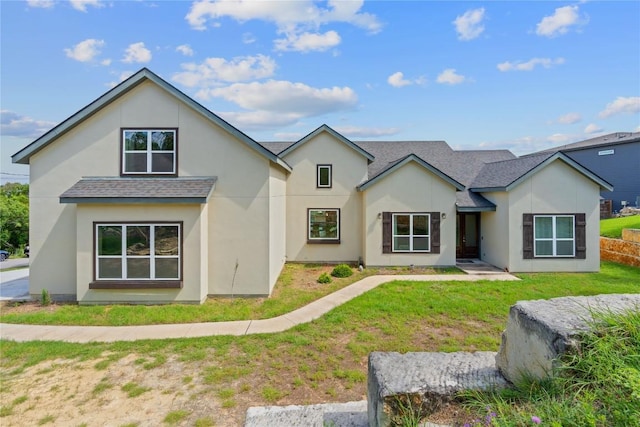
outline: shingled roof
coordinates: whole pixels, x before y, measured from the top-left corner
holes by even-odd
[[[97,177],[95,178],[83,178],[63,193],[60,197],[60,203],[173,203],[177,204],[194,203],[206,203],[215,186],[218,177],[163,178],[121,178]]]

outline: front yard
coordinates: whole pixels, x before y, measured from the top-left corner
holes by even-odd
[[[242,424],[247,406],[341,402],[365,399],[367,358],[370,351],[454,351],[497,350],[510,305],[519,300],[549,298],[561,296],[640,292],[640,269],[604,262],[601,272],[592,274],[525,274],[520,282],[392,282],[381,286],[335,309],[312,323],[301,325],[283,333],[235,337],[216,337],[105,344],[29,343],[1,342],[0,424],[9,426],[46,424],[67,425],[159,425],[236,426]],[[247,309],[236,300],[212,301],[212,313],[219,309],[224,319],[236,309],[246,310],[252,318],[281,314],[281,310],[304,303],[279,303],[277,293],[270,300],[245,302]],[[322,286],[297,279],[295,271],[289,281],[312,288]],[[271,300],[279,308],[271,313],[264,306]],[[463,415],[448,412],[455,420],[463,421]],[[126,306],[120,316],[128,317]],[[3,314],[3,321],[9,320],[9,314]],[[197,306],[183,309],[197,311]]]

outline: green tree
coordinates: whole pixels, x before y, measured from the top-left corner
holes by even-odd
[[[14,253],[28,243],[29,233],[29,188],[28,184],[13,183],[8,183],[0,186],[0,247]]]

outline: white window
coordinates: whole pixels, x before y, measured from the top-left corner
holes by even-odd
[[[177,223],[161,223],[157,224],[139,223],[129,224],[95,224],[96,255],[95,268],[97,280],[180,280],[181,268],[181,225]]]
[[[534,257],[575,257],[575,225],[574,227],[575,217],[572,215],[538,215],[534,217]]]
[[[430,252],[430,214],[422,213],[407,214],[394,213],[392,217],[392,252]]]
[[[340,209],[308,209],[308,241],[314,243],[338,243],[340,239]]]
[[[128,129],[123,131],[122,170],[123,175],[132,174],[147,174],[176,175],[176,130],[155,129],[153,130],[132,130]]]
[[[317,165],[317,188],[332,188],[332,165]]]

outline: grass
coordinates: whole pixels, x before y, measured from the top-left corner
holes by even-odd
[[[494,414],[491,426],[517,426],[532,425],[539,422],[543,425],[574,426],[627,426],[638,425],[640,418],[640,311],[614,315],[610,313],[599,314],[592,330],[581,338],[581,344],[578,353],[564,355],[563,363],[553,379],[541,380],[527,379],[512,389],[486,393],[469,393],[467,404],[480,410],[490,407]]]
[[[636,215],[632,216],[606,219],[600,221],[600,236],[606,237],[620,239],[622,235],[622,229],[627,228],[640,229],[640,215]]]
[[[81,306],[73,304],[61,305],[52,310],[21,313],[0,313],[0,322],[48,325],[122,326],[156,324],[190,323],[264,319],[275,317],[292,311],[355,282],[363,278],[377,273],[377,269],[367,269],[362,272],[356,270],[352,276],[345,278],[335,278],[330,284],[302,287],[293,285],[293,277],[300,274],[303,270],[315,267],[302,264],[286,264],[276,286],[271,298],[211,298],[201,305],[174,304],[153,306],[132,305]],[[433,270],[439,274],[461,272],[455,268]],[[409,267],[393,269],[398,274],[409,273]],[[310,280],[315,283],[317,275]]]
[[[336,308],[315,321],[297,326],[285,332],[234,337],[222,336],[127,342],[78,344],[58,342],[26,342],[0,341],[0,382],[9,385],[29,368],[42,362],[62,360],[89,361],[92,366],[105,366],[130,354],[145,355],[136,366],[143,370],[145,364],[150,363],[150,369],[167,369],[169,362],[158,365],[159,361],[180,360],[197,371],[187,373],[212,390],[211,398],[225,400],[228,410],[242,411],[247,402],[257,405],[288,403],[297,396],[321,396],[316,399],[327,400],[325,391],[331,391],[331,395],[355,400],[366,391],[366,358],[371,351],[497,351],[510,306],[519,300],[542,299],[572,295],[591,295],[609,293],[640,293],[640,269],[603,261],[600,273],[571,273],[521,274],[519,282],[420,282],[396,281],[384,284]],[[128,394],[141,385],[132,384]],[[239,389],[239,384],[252,384],[244,388]]]

